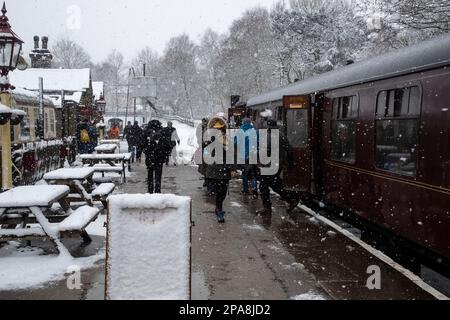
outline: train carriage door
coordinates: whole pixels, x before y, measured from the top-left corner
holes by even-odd
[[[300,191],[309,191],[311,183],[311,147],[310,143],[311,139],[311,103],[310,96],[286,96],[282,99],[285,112],[285,132],[291,148],[291,155],[294,161],[293,165],[284,164],[284,169],[283,177],[288,188]]]

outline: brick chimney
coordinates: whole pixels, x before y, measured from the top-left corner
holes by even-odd
[[[32,68],[42,68],[47,69],[51,68],[51,65],[53,57],[49,50],[48,49],[48,37],[44,36],[43,38],[42,36],[42,48],[39,48],[40,37],[38,36],[34,36],[34,48],[31,52],[29,56],[30,56]]]

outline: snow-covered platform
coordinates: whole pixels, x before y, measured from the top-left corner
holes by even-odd
[[[357,242],[328,224],[318,216],[299,209],[288,215],[283,204],[274,196],[274,212],[272,216],[258,216],[254,213],[261,207],[261,202],[240,194],[240,180],[232,181],[229,195],[225,203],[226,223],[222,225],[218,224],[214,212],[214,199],[207,196],[202,186],[203,182],[197,172],[197,168],[192,166],[164,167],[163,192],[192,197],[192,219],[195,223],[192,232],[192,298],[220,300],[225,299],[359,299],[432,299],[444,298],[418,278],[412,275],[382,255]],[[127,183],[117,187],[116,193],[143,193],[146,189],[146,173],[144,165],[135,164],[133,168],[135,173]],[[63,296],[74,293],[67,293],[62,281],[60,285],[40,289],[9,293],[0,291],[0,298],[10,295],[21,297],[51,299],[56,294]],[[366,285],[377,268],[380,272],[380,287],[371,290]],[[101,268],[87,274],[85,281],[90,284],[98,279],[104,279],[103,269]],[[80,294],[79,298],[104,299],[102,288],[93,295],[88,296]],[[0,265],[2,260],[0,248]]]

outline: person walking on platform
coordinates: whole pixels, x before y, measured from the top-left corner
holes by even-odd
[[[260,188],[261,197],[264,209],[256,213],[260,215],[268,215],[272,214],[272,204],[270,196],[270,188],[276,193],[280,195],[281,199],[289,204],[288,213],[292,212],[298,205],[300,201],[299,195],[295,192],[287,190],[284,185],[283,181],[281,177],[282,169],[281,164],[287,162],[292,166],[292,161],[289,142],[283,133],[279,129],[275,120],[268,119],[267,122],[268,138],[267,149],[267,153],[270,157],[274,151],[280,153],[278,168],[278,172],[273,175],[261,175]],[[271,145],[271,135],[273,130],[279,130],[279,142],[278,146],[274,146]],[[275,147],[278,147],[279,150],[275,150]]]
[[[214,136],[210,141],[205,142],[205,152],[215,158],[215,151],[223,152],[223,163],[218,163],[208,164],[205,168],[205,177],[213,187],[215,196],[215,213],[219,223],[225,223],[225,213],[223,209],[223,204],[226,198],[228,191],[229,183],[231,179],[231,167],[226,162],[226,154],[229,144],[227,137],[227,124],[225,120],[219,117],[211,119],[208,125],[208,129],[213,129],[220,130],[221,134],[220,139],[222,139],[219,144],[222,149],[218,148],[213,148],[212,145],[215,140]]]
[[[96,145],[97,147],[97,131],[95,127],[89,123],[88,119],[83,119],[80,124],[77,128],[77,136],[78,150],[79,154],[92,154],[95,150]]]
[[[132,158],[131,160],[133,164],[135,160],[135,147],[133,143],[134,141],[132,131],[132,125],[130,120],[124,130],[123,137],[125,139],[126,139],[128,146],[128,152],[132,154]]]
[[[114,140],[119,140],[120,138],[120,130],[118,125],[116,124],[114,124],[110,130],[109,133],[109,139]]]
[[[171,149],[168,153],[166,157],[166,165],[168,166],[171,160],[174,164],[174,166],[177,166],[178,159],[177,152],[177,143],[179,146],[181,142],[177,132],[177,129],[173,127],[173,123],[169,121],[166,128],[164,128],[164,134],[166,137],[170,142],[172,148]]]
[[[258,187],[257,176],[258,168],[256,164],[250,163],[251,154],[257,156],[258,144],[258,134],[252,123],[250,118],[244,118],[238,137],[237,136],[238,141],[236,141],[241,148],[238,150],[239,160],[245,163],[242,167],[242,193],[246,195],[250,193],[249,190],[249,183],[251,188],[252,194],[254,199],[257,199],[258,195]]]
[[[136,155],[136,161],[140,163],[141,163],[142,155],[142,149],[140,143],[142,140],[143,135],[143,131],[141,127],[140,128],[139,123],[140,122],[136,121],[135,122],[131,129],[132,139],[131,143],[132,143],[135,149]]]
[[[142,148],[146,156],[146,163],[148,174],[148,193],[152,194],[155,193],[161,193],[161,184],[163,169],[163,165],[165,162],[167,152],[170,147],[170,143],[163,134],[163,130],[161,122],[157,120],[152,120],[148,125],[144,134],[144,138],[142,144]]]

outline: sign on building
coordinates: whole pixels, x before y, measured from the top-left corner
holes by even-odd
[[[157,78],[151,77],[145,76],[147,77],[138,77],[130,79],[130,94],[132,98],[157,98]]]

